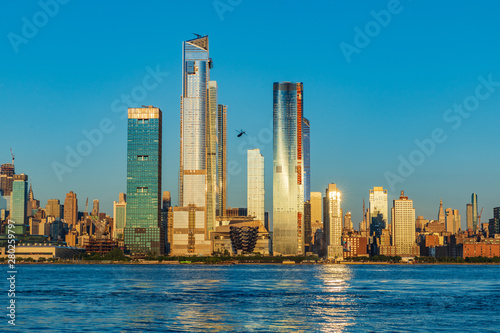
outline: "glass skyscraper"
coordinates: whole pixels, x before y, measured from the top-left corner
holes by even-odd
[[[304,186],[303,182],[304,174],[302,143],[303,106],[303,83],[284,82],[278,83],[273,84],[273,252],[281,254],[299,255],[304,254],[304,226],[303,222],[304,200]]]
[[[150,106],[141,108],[128,108],[127,178],[127,190],[126,223],[124,230],[124,239],[126,248],[131,254],[142,255],[151,252],[159,255],[164,253],[164,231],[161,227],[161,177],[162,155],[162,114],[161,109]]]
[[[378,238],[382,233],[382,229],[388,228],[388,209],[387,190],[383,189],[383,187],[375,187],[369,190],[369,210],[370,222],[369,220],[370,235],[374,235]]]
[[[27,215],[28,193],[29,188],[28,185],[28,176],[24,174],[20,174],[18,175],[13,175],[13,182],[12,187],[10,207],[11,211],[10,214],[10,219],[13,223],[15,225],[14,229],[15,233],[20,235],[24,235],[25,231],[25,227],[27,223]]]
[[[310,201],[310,123],[308,119],[304,118],[303,117],[302,135],[302,139],[304,167],[304,201]]]
[[[202,37],[183,42],[183,60],[181,105],[180,162],[179,204],[182,208],[191,204],[200,207],[206,207],[206,178],[207,174],[206,165],[206,118],[208,103],[207,95],[210,76],[211,61],[209,54],[208,36]]]
[[[264,176],[264,156],[261,154],[259,149],[251,149],[247,151],[247,212],[248,216],[254,216],[264,224],[265,222],[265,199]]]

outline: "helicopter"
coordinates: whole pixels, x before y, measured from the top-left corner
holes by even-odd
[[[244,133],[246,136],[246,132],[242,130],[238,131],[237,129],[236,132],[238,132],[238,133],[237,137],[241,137]]]

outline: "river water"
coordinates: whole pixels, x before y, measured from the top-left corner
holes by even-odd
[[[230,266],[206,265],[18,265],[16,277],[16,327],[8,326],[6,315],[0,331],[39,332],[228,332],[433,332],[439,331],[460,332],[500,332],[500,265],[234,265]],[[5,307],[9,305],[6,290],[0,298]],[[3,291],[9,288],[5,281]]]

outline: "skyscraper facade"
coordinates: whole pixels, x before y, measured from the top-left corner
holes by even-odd
[[[370,222],[370,235],[374,235],[378,238],[382,233],[382,229],[388,228],[388,212],[387,191],[381,187],[375,187],[369,190],[369,210]]]
[[[282,82],[273,84],[273,252],[283,254],[300,255],[304,253],[304,235],[303,214],[304,200],[302,135],[303,113],[303,83]]]
[[[311,192],[310,194],[311,198],[310,202],[311,206],[311,238],[312,236],[311,242],[315,251],[318,252],[315,245],[316,245],[315,236],[318,229],[323,230],[323,224],[322,205],[323,207],[322,200],[322,192]]]
[[[126,193],[119,193],[119,202],[113,201],[113,237],[115,240],[122,241],[124,240],[124,231],[126,224]]]
[[[471,197],[472,209],[472,217],[473,231],[477,231],[478,229],[478,197],[476,193],[472,193]]]
[[[0,191],[2,191],[3,192],[3,196],[10,196],[13,188],[13,184],[15,171],[14,164],[6,163],[8,164],[2,164],[0,167]]]
[[[208,84],[210,77],[211,60],[209,54],[208,35],[183,42],[183,56],[181,108],[180,161],[179,206],[194,205],[198,207],[206,207],[206,118],[208,102],[207,93]]]
[[[28,176],[24,174],[19,175],[13,175],[13,181],[11,194],[10,199],[11,199],[10,208],[11,209],[10,216],[10,220],[13,221],[15,234],[24,235],[26,231],[25,226],[27,223],[27,215],[28,193]]]
[[[161,177],[162,155],[162,113],[160,109],[151,106],[140,108],[128,108],[127,183],[126,225],[124,229],[124,239],[127,250],[134,255],[143,255],[149,252],[158,254],[164,254],[164,235],[161,226],[161,218],[160,214],[161,204]]]
[[[264,223],[265,219],[265,209],[264,205],[265,201],[264,176],[264,156],[261,154],[259,149],[251,149],[247,151],[247,202],[248,216],[255,216],[256,218]]]
[[[460,226],[461,222],[461,218],[458,210],[454,210],[448,207],[445,211],[446,216],[445,219],[445,225],[446,231],[451,233],[453,234],[457,234],[461,228]]]
[[[227,175],[227,150],[226,146],[227,142],[227,105],[218,104],[218,138],[217,175],[218,182],[217,191],[217,210],[220,216],[223,216],[226,210],[227,183],[226,179]]]
[[[206,188],[206,209],[207,229],[207,233],[212,230],[214,229],[216,215],[217,197],[217,83],[214,81],[209,81],[208,88],[208,104],[206,118],[206,173],[207,177],[206,179],[207,183]]]
[[[98,199],[94,199],[93,202],[93,208],[91,214],[93,216],[94,216],[98,217],[99,215],[99,201]]]
[[[392,245],[396,247],[396,251],[397,255],[404,256],[419,255],[415,252],[417,248],[415,240],[416,239],[415,228],[415,210],[413,207],[413,201],[408,199],[408,197],[404,195],[404,191],[402,191],[399,200],[393,200],[392,217]]]
[[[49,216],[59,219],[62,217],[61,214],[61,210],[60,200],[58,199],[49,199],[45,208],[47,218]]]
[[[343,255],[342,242],[342,221],[341,198],[341,193],[335,184],[331,182],[326,189],[324,204],[325,203],[324,211],[325,221],[324,220],[326,234],[327,256],[328,260],[344,256]]]
[[[467,204],[466,207],[466,218],[467,230],[473,230],[473,208],[472,204]]]
[[[307,118],[303,118],[302,131],[302,145],[304,168],[304,175],[303,179],[304,187],[304,201],[310,201],[310,122]]]
[[[74,225],[78,222],[78,203],[76,194],[72,191],[68,192],[66,196],[64,204],[64,220],[69,226]]]
[[[440,223],[444,223],[446,222],[445,213],[444,213],[442,200],[440,200],[440,205],[438,213],[438,220]]]

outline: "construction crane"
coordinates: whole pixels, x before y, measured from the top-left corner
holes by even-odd
[[[484,206],[481,210],[480,214],[478,216],[478,228],[481,228],[481,218],[484,208]]]
[[[14,165],[14,161],[15,157],[13,153],[12,148],[10,148],[10,150],[12,158],[12,165]]]

